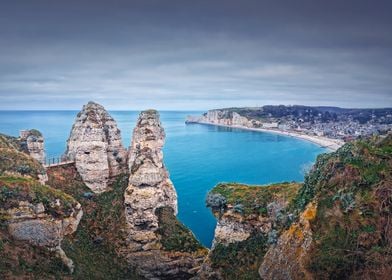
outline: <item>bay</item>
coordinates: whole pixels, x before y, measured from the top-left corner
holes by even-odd
[[[186,125],[184,121],[187,115],[198,115],[203,112],[180,112],[162,111],[160,116],[166,132],[166,143],[164,147],[164,160],[178,194],[179,218],[185,225],[191,229],[199,240],[210,248],[213,237],[216,221],[210,210],[205,207],[205,198],[209,190],[220,182],[238,182],[250,184],[265,184],[286,181],[303,181],[304,173],[315,160],[316,156],[327,150],[312,143],[294,138],[274,134],[196,124]],[[66,142],[78,111],[0,111],[0,133],[17,136],[20,130],[35,128],[39,130],[44,134],[47,157],[58,157],[65,151]],[[129,146],[132,134],[139,112],[135,111],[111,111],[110,113],[117,122],[120,129],[125,147]]]

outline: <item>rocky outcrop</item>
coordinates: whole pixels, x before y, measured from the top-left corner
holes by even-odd
[[[259,128],[264,125],[259,121],[254,119],[250,119],[230,109],[216,109],[214,110],[210,110],[206,113],[199,117],[192,116],[188,116],[186,122],[189,123],[203,123],[220,125],[229,126],[234,126],[252,128]]]
[[[124,194],[128,239],[128,259],[138,267],[140,274],[149,279],[187,279],[195,273],[195,268],[202,262],[204,251],[199,252],[202,248],[191,233],[176,220],[177,208],[177,195],[163,162],[162,148],[164,143],[165,135],[163,128],[160,122],[158,112],[154,110],[149,110],[141,112],[134,131],[129,153],[129,168],[130,174],[128,187]],[[197,244],[189,249],[185,248],[186,244],[180,244],[176,238],[185,238]],[[171,242],[164,242],[169,238]]]
[[[259,274],[262,279],[274,279],[278,280],[295,279],[315,279],[306,268],[306,263],[308,260],[308,254],[313,240],[310,222],[315,218],[317,206],[312,203],[311,202],[303,213],[302,213],[298,222],[291,225],[289,229],[283,232],[279,238],[277,244],[271,246],[265,255],[262,263],[259,269]]]
[[[94,192],[99,193],[107,190],[111,179],[127,170],[127,153],[122,144],[121,133],[116,123],[103,106],[93,102],[89,102],[78,114],[74,124],[72,128],[70,136],[67,142],[67,150],[65,154],[67,158],[74,161],[77,169],[86,185]]]
[[[162,148],[164,143],[165,135],[164,131],[159,120],[158,112],[150,110],[141,113],[133,133],[133,137],[129,152],[129,166],[130,174],[128,187],[125,193],[125,199],[127,223],[129,228],[130,248],[135,251],[140,251],[159,248],[158,244],[159,240],[155,232],[158,228],[158,218],[155,212],[157,208],[168,206],[172,208],[175,214],[177,214],[177,195],[163,162],[163,157]]]
[[[251,279],[258,277],[257,268],[260,264],[264,254],[270,244],[274,243],[281,228],[289,219],[285,212],[289,203],[300,186],[299,184],[291,183],[287,183],[259,187],[236,184],[219,184],[207,195],[207,206],[211,208],[218,221],[215,231],[212,249],[198,274],[201,279],[233,279],[238,278]]]
[[[61,242],[64,237],[75,232],[82,216],[83,212],[79,203],[71,197],[63,193],[48,186],[42,185],[32,179],[26,179],[22,177],[2,176],[0,179],[3,193],[7,193],[7,202],[0,204],[0,210],[1,224],[5,225],[10,236],[16,240],[24,241],[36,246],[43,247],[55,252],[57,256],[61,259],[71,272],[73,271],[73,262],[65,254],[61,248]]]
[[[37,130],[34,129],[30,130],[24,130],[20,131],[20,140],[23,145],[30,156],[42,164],[46,163],[45,162],[46,157],[44,147],[44,138],[42,134]]]

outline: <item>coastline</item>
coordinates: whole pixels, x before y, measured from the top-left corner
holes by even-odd
[[[239,125],[231,125],[219,124],[211,122],[199,121],[190,121],[187,123],[194,123],[208,125],[218,126],[231,128],[235,128],[252,131],[269,133],[273,133],[289,137],[293,137],[299,139],[311,142],[318,145],[331,151],[335,151],[339,148],[344,145],[343,141],[320,136],[311,136],[306,134],[302,134],[297,132],[277,130],[276,129],[256,128],[251,128]]]

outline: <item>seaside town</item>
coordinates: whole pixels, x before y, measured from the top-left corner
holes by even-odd
[[[392,108],[366,109],[347,109],[335,107],[314,107],[297,105],[291,106],[278,105],[276,106],[269,105],[261,107],[232,108],[211,110],[199,117],[189,117],[187,121],[189,123],[195,122],[239,126],[256,129],[264,129],[310,136],[327,139],[335,139],[344,142],[363,137],[367,137],[375,135],[385,135],[392,131]]]
[[[289,130],[301,132],[311,135],[324,136],[330,138],[339,139],[347,141],[361,137],[366,137],[374,135],[383,135],[392,130],[392,108],[380,109],[345,109],[329,107],[330,108],[296,106],[288,107],[276,106],[280,109],[275,113],[267,111],[275,111],[268,107],[263,109],[269,114],[267,118],[270,128],[274,127],[283,130]]]

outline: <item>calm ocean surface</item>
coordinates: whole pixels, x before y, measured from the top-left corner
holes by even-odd
[[[251,184],[262,184],[285,181],[302,181],[304,172],[314,161],[317,155],[327,150],[309,142],[273,134],[194,124],[188,125],[184,123],[185,117],[190,114],[196,115],[202,112],[161,112],[161,117],[167,136],[164,151],[164,159],[178,194],[179,210],[178,216],[182,222],[190,228],[204,245],[211,246],[216,221],[209,209],[205,207],[205,198],[208,191],[219,182],[241,182]],[[66,142],[76,115],[78,111],[0,111],[0,133],[18,136],[19,130],[34,128],[38,129],[44,134],[46,150],[48,157],[61,155],[65,149]],[[128,148],[138,112],[112,111],[111,115],[115,118],[122,133],[124,145]]]

